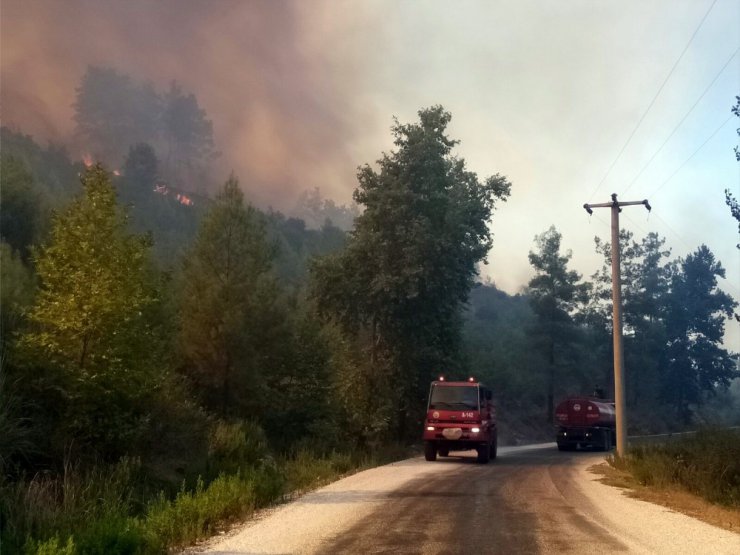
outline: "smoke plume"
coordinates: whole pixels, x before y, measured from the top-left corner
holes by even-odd
[[[334,40],[352,33],[366,15],[334,3],[307,2],[163,1],[68,0],[64,2],[44,1],[2,0],[2,123],[33,135],[39,142],[51,141],[74,144],[73,103],[76,89],[88,65],[110,66],[138,80],[149,80],[161,91],[174,79],[195,95],[213,123],[217,149],[223,153],[217,164],[219,180],[233,170],[254,202],[289,207],[300,191],[319,186],[325,195],[346,200],[354,185],[355,167],[364,160],[355,159],[356,133],[373,114],[346,100],[358,97],[364,73],[357,62],[358,52],[352,52],[352,41],[344,41],[342,49],[331,47]]]

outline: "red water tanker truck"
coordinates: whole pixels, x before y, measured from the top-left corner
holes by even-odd
[[[438,455],[446,457],[451,451],[476,450],[478,463],[486,463],[497,457],[497,435],[496,414],[491,391],[471,377],[466,381],[447,381],[443,376],[431,384],[423,435],[426,461],[435,461]]]
[[[583,448],[591,448],[606,451],[610,450],[616,442],[615,427],[615,407],[613,402],[594,397],[580,396],[572,396],[563,401],[555,408],[555,420],[558,427],[556,437],[558,449],[562,451],[574,450],[579,446]]]

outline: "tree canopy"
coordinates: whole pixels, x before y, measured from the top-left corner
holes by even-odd
[[[420,408],[428,378],[436,372],[460,367],[460,307],[465,303],[476,272],[476,264],[484,260],[493,240],[488,224],[498,201],[506,200],[511,186],[504,176],[496,175],[482,181],[466,168],[465,161],[451,154],[456,142],[444,133],[452,116],[439,105],[419,111],[419,122],[408,124],[395,123],[392,129],[396,149],[378,160],[378,171],[367,165],[360,168],[354,200],[365,209],[357,218],[347,246],[340,254],[320,260],[314,267],[314,292],[323,313],[341,324],[353,335],[367,334],[368,371],[380,376],[389,397],[396,399],[391,410],[398,419],[398,433],[403,436],[405,421]]]
[[[39,366],[53,369],[58,380],[56,388],[62,391],[65,399],[64,426],[79,437],[99,447],[117,446],[137,432],[139,400],[156,386],[158,379],[155,357],[160,347],[153,313],[158,299],[156,283],[149,266],[149,237],[130,235],[126,228],[126,215],[118,207],[108,173],[101,166],[93,166],[82,175],[83,194],[63,213],[54,218],[49,240],[36,251],[34,259],[40,286],[33,305],[28,312],[29,327],[21,337],[19,346],[29,368]]]

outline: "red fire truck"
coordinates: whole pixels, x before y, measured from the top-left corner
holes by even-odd
[[[431,384],[423,435],[426,461],[435,461],[438,454],[447,457],[451,451],[469,450],[473,449],[477,450],[477,462],[486,463],[491,459],[495,459],[497,454],[497,437],[496,414],[492,398],[492,392],[473,378],[463,381],[447,381],[443,376]]]

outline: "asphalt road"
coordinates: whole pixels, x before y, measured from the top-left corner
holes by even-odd
[[[429,463],[417,458],[374,469],[347,478],[268,513],[236,533],[209,544],[208,551],[221,554],[304,553],[360,553],[364,554],[571,553],[740,553],[740,534],[725,531],[651,504],[627,498],[620,490],[601,484],[586,468],[603,460],[603,453],[562,453],[550,444],[536,448],[503,448],[497,460],[487,465],[475,464],[474,452]]]

